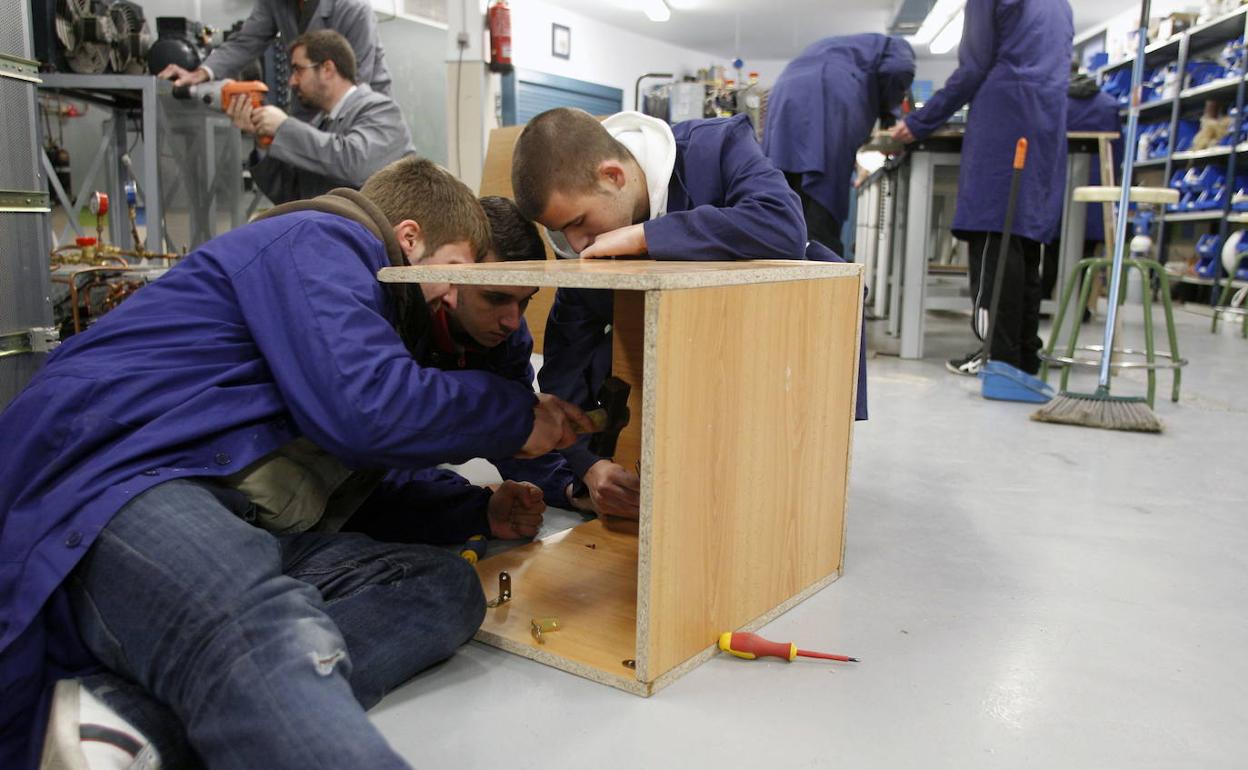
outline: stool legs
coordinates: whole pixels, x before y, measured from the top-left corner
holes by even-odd
[[[1156,364],[1155,333],[1152,315],[1152,277],[1157,276],[1170,348],[1170,361],[1176,361],[1179,357],[1177,335],[1174,321],[1168,276],[1159,262],[1147,259],[1125,259],[1123,271],[1134,269],[1140,273],[1143,287],[1143,304],[1145,347],[1144,354],[1149,365]],[[1076,286],[1080,286],[1078,305],[1073,306],[1080,312],[1087,306],[1097,272],[1111,267],[1112,259],[1102,257],[1081,260],[1075,267],[1064,288],[1046,349],[1046,356],[1051,356],[1058,347],[1058,341]],[[1068,336],[1065,346],[1065,357],[1074,358],[1083,319],[1077,318]],[[1151,365],[1147,370],[1147,399],[1151,408],[1155,400],[1156,371]],[[1171,400],[1178,402],[1181,384],[1181,370],[1176,367],[1173,371]],[[1062,366],[1060,390],[1067,390],[1070,372],[1073,366]],[[1121,308],[1126,296],[1125,280],[1120,295],[1106,300],[1117,302]],[[1049,361],[1043,361],[1039,376],[1047,381]],[[1245,335],[1248,336],[1248,315],[1245,319]]]

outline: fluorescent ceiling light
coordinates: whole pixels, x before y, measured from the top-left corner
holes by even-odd
[[[910,42],[917,47],[930,44],[942,30],[946,28],[954,17],[960,14],[965,4],[964,0],[937,0],[914,35],[909,37]]]
[[[929,50],[933,55],[942,55],[957,47],[962,36],[964,21],[964,13],[960,10],[955,17],[949,21],[930,43]]]
[[[640,8],[651,21],[656,22],[663,22],[668,21],[671,17],[671,12],[669,8],[663,0],[639,0],[638,4]]]

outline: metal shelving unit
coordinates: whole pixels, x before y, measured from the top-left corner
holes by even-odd
[[[1233,137],[1239,135],[1245,98],[1245,74],[1181,90],[1178,94],[1141,105],[1141,119],[1151,116],[1155,117],[1169,107],[1169,142],[1165,156],[1136,162],[1136,169],[1147,170],[1162,169],[1163,184],[1168,184],[1177,169],[1199,164],[1225,163],[1228,184],[1234,185],[1239,153],[1248,150],[1248,142],[1196,151],[1174,152],[1178,124],[1184,114],[1203,107],[1206,100],[1218,100],[1235,107],[1237,117],[1231,129]],[[1176,62],[1180,77],[1186,77],[1187,62],[1194,56],[1239,37],[1248,37],[1248,6],[1243,6],[1223,16],[1192,28],[1167,40],[1154,43],[1145,49],[1145,64],[1149,67]],[[1225,243],[1229,224],[1248,223],[1248,215],[1237,215],[1231,211],[1232,188],[1218,211],[1162,212],[1156,241],[1161,261],[1166,261],[1169,225],[1217,223],[1220,237]],[[1134,63],[1134,55],[1107,65],[1099,71],[1101,77]],[[1191,276],[1192,280],[1183,279],[1183,283],[1213,286],[1211,297],[1216,300],[1220,279],[1201,279]],[[1123,148],[1128,152],[1137,152],[1137,148]]]

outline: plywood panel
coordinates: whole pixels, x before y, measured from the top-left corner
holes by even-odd
[[[524,126],[508,126],[493,129],[490,133],[480,189],[480,196],[496,195],[515,200],[511,180],[511,169],[515,143]],[[525,317],[534,341],[534,352],[542,353],[544,348],[544,333],[546,321],[555,295],[554,289],[543,288],[533,296],[525,313]],[[554,255],[548,241],[544,239],[547,259],[554,260]]]
[[[840,570],[861,308],[861,282],[855,277],[658,293],[654,348],[646,352],[656,363],[652,430],[647,431],[650,495],[643,497],[640,558],[644,595],[640,602],[642,677],[649,682],[713,644],[718,634],[744,625]]]
[[[478,640],[614,686],[638,692],[635,671],[624,666],[622,661],[636,657],[637,537],[609,532],[596,520],[554,536],[483,560],[476,567],[488,600],[498,595],[498,573],[505,570],[511,575],[513,596],[510,602],[488,611],[477,636]],[[545,643],[539,644],[530,633],[532,618],[558,617],[562,630],[544,635]]]
[[[613,325],[612,375],[630,384],[631,388],[629,397],[630,423],[621,431],[614,460],[625,468],[639,472],[641,449],[644,337],[644,315],[646,293],[638,291],[620,291],[615,293]]]
[[[859,264],[818,262],[801,260],[745,260],[729,262],[590,259],[585,260],[523,261],[519,262],[387,267],[377,271],[381,282],[445,282],[480,285],[527,285],[649,291],[823,279],[831,277],[861,275],[863,267]]]

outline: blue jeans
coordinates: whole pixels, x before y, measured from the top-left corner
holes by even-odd
[[[181,480],[158,485],[129,502],[104,529],[68,584],[80,632],[90,649],[112,673],[86,679],[85,685],[152,739],[170,768],[203,763],[215,769],[406,768],[364,713],[389,690],[452,653],[472,636],[484,617],[484,597],[474,569],[456,555],[434,546],[383,544],[362,535],[311,533],[276,537],[248,523],[255,511],[242,495],[207,483]]]

